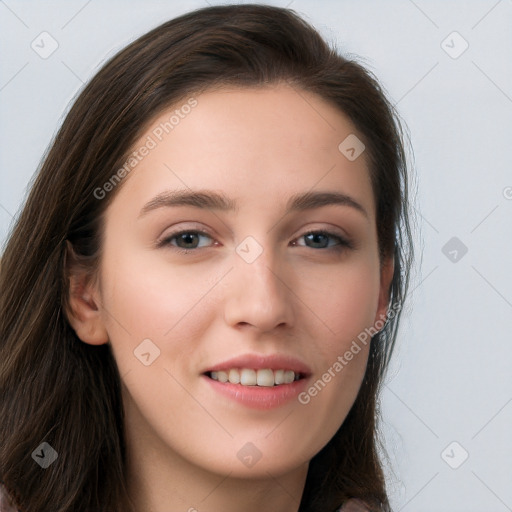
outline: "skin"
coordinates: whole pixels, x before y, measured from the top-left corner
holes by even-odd
[[[366,345],[306,406],[296,400],[269,410],[254,410],[215,393],[200,375],[210,366],[245,353],[294,355],[312,368],[311,384],[319,379],[365,328],[372,326],[386,312],[393,261],[379,261],[374,200],[365,154],[351,162],[337,148],[349,134],[360,135],[346,116],[318,96],[281,84],[266,88],[222,89],[199,94],[197,106],[145,156],[123,181],[105,215],[103,257],[96,281],[77,273],[73,278],[70,322],[82,341],[92,344],[110,343],[121,375],[126,418],[129,493],[137,509],[158,512],[186,510],[260,511],[297,512],[310,459],[332,438],[351,408],[364,376],[369,351]],[[239,203],[238,211],[220,211],[189,206],[160,207],[139,217],[142,207],[162,191],[207,189],[221,192]],[[331,205],[285,214],[285,203],[291,195],[311,191],[344,192],[365,208],[367,216],[347,205]],[[188,242],[200,247],[178,254],[177,237],[161,248],[155,244],[178,230],[204,230],[208,233]],[[249,235],[261,245],[262,255],[249,264],[234,250]],[[148,337],[160,349],[160,356],[146,367],[133,352]],[[236,454],[249,441],[261,451],[261,459],[250,468],[241,463]],[[157,118],[134,146],[137,150],[179,104]],[[331,238],[310,239],[305,233],[322,229],[333,233]],[[338,235],[352,240],[353,248],[338,246]]]

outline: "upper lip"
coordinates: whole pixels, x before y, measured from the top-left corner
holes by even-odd
[[[266,355],[258,354],[244,354],[217,364],[206,369],[203,373],[215,371],[226,371],[235,368],[246,369],[266,369],[277,370],[281,369],[294,371],[297,374],[301,374],[308,377],[311,373],[311,369],[304,363],[295,357],[281,354]]]

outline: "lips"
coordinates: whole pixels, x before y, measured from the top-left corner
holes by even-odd
[[[311,375],[311,369],[304,363],[295,357],[278,354],[271,355],[247,354],[220,363],[206,370],[203,374],[210,380],[234,389],[266,389],[287,388],[297,381],[302,381]]]
[[[254,409],[267,410],[283,406],[291,402],[307,387],[312,371],[306,364],[296,357],[278,354],[271,355],[251,354],[245,354],[214,365],[202,372],[202,377],[207,385],[217,394],[242,405]]]
[[[205,374],[214,380],[221,382],[229,382],[233,384],[239,384],[245,386],[258,386],[271,387],[279,385],[289,384],[301,378],[301,374],[293,371],[284,369],[274,370],[268,368],[262,369],[252,369],[246,368],[240,369],[236,368],[232,368],[228,371],[214,371]]]
[[[220,371],[221,379],[215,379],[218,380],[224,379],[224,374],[229,375],[227,380],[231,380],[231,375],[236,382],[236,373],[232,370],[238,370],[240,380],[245,374],[251,381],[253,376],[250,372],[255,372],[257,381],[260,373],[263,380],[268,380],[270,376],[268,371],[273,371],[274,379],[277,377],[279,383],[283,383],[287,380],[290,380],[291,372],[293,372],[293,379],[289,382],[307,377],[312,373],[310,368],[300,360],[292,356],[277,354],[271,355],[245,354],[217,364],[206,369],[203,373],[211,378],[213,373],[214,377],[218,377]]]

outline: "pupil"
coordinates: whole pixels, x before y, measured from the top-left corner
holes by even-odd
[[[193,233],[185,233],[180,236],[180,240],[182,240],[183,241],[185,245],[194,245],[194,242],[197,237],[197,234]],[[187,246],[187,247],[184,248],[192,248]]]
[[[313,234],[305,235],[309,237],[310,237],[310,241],[312,238],[313,243],[316,244],[320,244],[321,247],[326,247],[325,243],[322,243],[326,241],[326,237],[324,234],[318,233],[311,233]],[[318,240],[319,238],[323,238],[323,242]]]

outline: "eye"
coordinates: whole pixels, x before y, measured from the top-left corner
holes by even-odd
[[[201,238],[212,239],[207,233],[195,230],[183,230],[169,235],[158,244],[159,247],[164,246],[171,246],[176,247],[179,252],[187,252],[190,250],[201,248],[206,245],[199,245]]]
[[[315,249],[324,249],[341,250],[345,248],[353,248],[350,242],[338,235],[325,231],[321,230],[319,231],[312,231],[304,234],[297,240],[304,239],[306,243],[304,244],[299,244],[295,241],[293,245],[304,245],[307,247]]]
[[[210,244],[206,243],[201,244],[201,239],[205,239],[214,240],[206,232],[195,230],[183,230],[171,234],[158,243],[158,247],[170,246],[180,253],[187,253],[192,250],[204,248]],[[322,230],[307,232],[296,240],[304,239],[305,243],[301,244],[296,241],[292,242],[292,246],[303,246],[314,249],[319,249],[340,250],[352,248],[352,244],[347,240],[340,236],[330,232]]]

